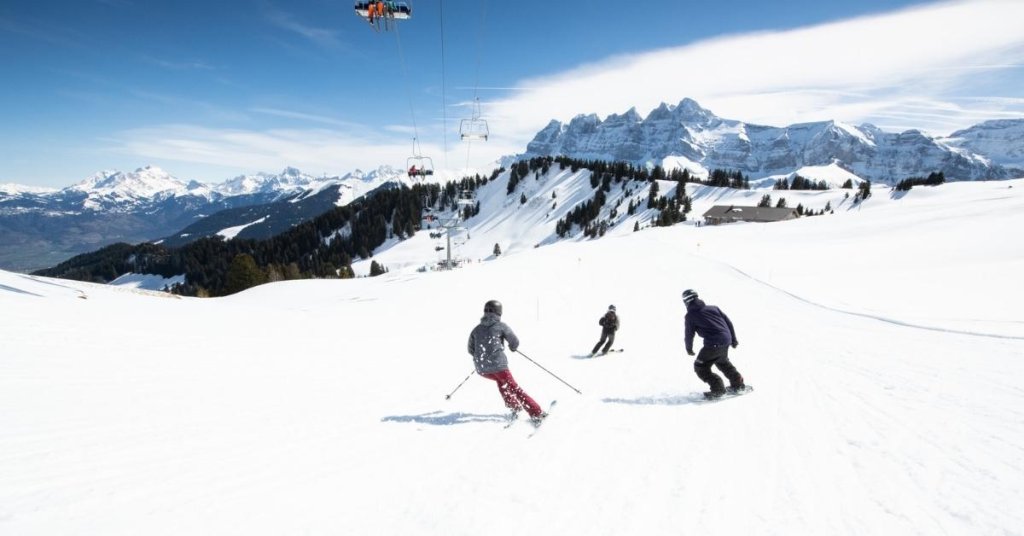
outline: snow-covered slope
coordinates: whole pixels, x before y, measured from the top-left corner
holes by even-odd
[[[594,114],[577,116],[566,125],[554,120],[528,144],[526,156],[565,155],[577,158],[627,161],[639,164],[659,163],[668,158],[682,158],[708,169],[737,169],[757,179],[767,176],[790,174],[802,167],[825,166],[836,163],[864,179],[890,182],[940,171],[953,180],[999,179],[1011,176],[1007,170],[973,150],[996,149],[996,145],[951,147],[944,141],[915,130],[891,134],[869,124],[854,126],[836,121],[797,124],[782,128],[750,124],[718,117],[691,99],[685,99],[675,106],[663,104],[642,118],[634,108],[621,115],[614,114],[602,120]],[[1015,147],[1009,140],[999,148]]]
[[[1024,227],[1024,180],[915,188],[898,200],[877,193],[858,210],[776,224],[662,228],[518,251],[447,273],[396,271],[373,279],[275,282],[225,299],[191,299],[0,272],[0,317],[4,341],[0,390],[0,533],[9,534],[515,534],[964,534],[1017,534],[1024,521],[1017,505],[1024,478],[1020,462],[1024,319],[1024,244],[993,231]],[[525,423],[502,430],[504,410],[494,384],[475,376],[445,400],[473,368],[464,345],[486,299],[499,298],[524,354],[581,390],[580,396],[518,354],[510,356],[512,372],[537,401],[559,403],[535,438]],[[690,286],[731,315],[741,344],[730,355],[755,393],[713,404],[696,403],[690,393],[703,390],[683,349],[680,291]],[[581,360],[600,334],[596,319],[614,303],[623,321],[616,343],[625,353]]]
[[[480,207],[479,215],[461,223],[452,242],[454,255],[458,260],[473,262],[492,259],[495,243],[505,255],[563,241],[587,241],[583,228],[576,226],[562,237],[557,236],[557,223],[593,199],[597,191],[591,184],[592,172],[584,167],[577,171],[554,164],[546,174],[530,172],[509,194],[510,170],[499,174],[496,179],[476,190],[474,200]],[[792,176],[769,177],[761,180],[760,189],[738,190],[691,183],[686,185],[686,193],[693,201],[688,225],[695,224],[703,213],[715,205],[756,205],[765,194],[772,196],[773,206],[782,197],[791,208],[801,205],[806,209],[844,211],[858,209],[852,200],[856,190],[837,189],[851,174],[834,165],[815,168],[801,168],[801,174],[807,178],[829,182],[834,189],[823,191],[772,191],[775,180]],[[659,209],[647,209],[651,182],[623,180],[611,184],[594,225],[599,227],[603,222],[606,236],[630,235],[637,228],[646,229],[653,225],[659,214]],[[431,238],[429,231],[402,241],[392,241],[377,249],[374,258],[391,269],[431,269],[436,262],[447,259],[447,239]],[[673,197],[677,186],[675,181],[658,180],[659,196]],[[371,260],[364,260],[352,264],[357,274],[368,274]],[[425,222],[430,231],[436,234],[440,230],[436,223]],[[447,220],[452,214],[435,214],[435,221]],[[876,187],[882,197],[890,194],[886,187]],[[636,207],[633,214],[629,214],[628,208],[631,203]],[[854,184],[862,180],[854,177]]]

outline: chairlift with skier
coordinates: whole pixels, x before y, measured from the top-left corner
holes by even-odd
[[[389,30],[396,20],[406,20],[411,18],[411,7],[407,2],[384,1],[356,1],[354,6],[356,14],[368,22],[376,31],[380,31],[381,27],[385,30]]]
[[[434,167],[431,157],[422,156],[420,153],[417,140],[414,137],[414,142],[413,155],[407,159],[407,173],[410,178],[430,176],[434,174]]]

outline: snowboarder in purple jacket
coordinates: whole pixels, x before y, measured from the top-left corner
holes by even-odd
[[[713,366],[718,368],[730,382],[729,391],[734,393],[743,392],[746,387],[742,376],[728,358],[729,347],[736,348],[738,343],[732,322],[718,307],[705,304],[694,290],[689,289],[683,292],[682,297],[687,310],[685,317],[685,342],[687,354],[694,357],[693,345],[695,333],[703,338],[704,344],[694,363],[694,371],[700,379],[710,385],[711,391],[704,394],[710,398],[718,398],[727,392],[722,378],[712,371]]]

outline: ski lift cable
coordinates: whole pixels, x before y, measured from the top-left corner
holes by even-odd
[[[418,126],[414,107],[412,91],[400,36],[399,25],[395,23],[395,32],[396,40],[402,72],[405,83],[406,91],[409,104],[411,118],[414,130],[414,140],[418,139]],[[415,140],[414,142],[414,151],[415,149]]]
[[[482,0],[480,23],[478,27],[477,44],[477,56],[474,85],[474,99],[478,101],[478,94],[480,74],[480,69],[482,57],[482,49],[483,37],[486,19],[487,5],[487,0]]]
[[[447,131],[447,112],[445,56],[444,21],[444,17],[443,0],[439,0],[440,41],[441,49],[442,100],[442,125],[443,145],[445,168],[448,168]]]
[[[478,25],[476,66],[474,78],[474,89],[473,93],[474,99],[473,118],[474,122],[479,120],[479,89],[480,69],[482,57],[482,47],[485,23],[486,22],[487,0],[482,0],[481,7],[480,24]],[[467,143],[466,170],[470,170],[472,139],[468,139]]]

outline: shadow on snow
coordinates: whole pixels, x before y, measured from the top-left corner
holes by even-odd
[[[689,394],[666,396],[652,396],[633,398],[628,399],[624,398],[604,398],[601,402],[613,404],[640,405],[655,405],[670,406],[692,404],[698,404],[708,402],[704,397],[702,393],[691,393]]]
[[[441,411],[432,412],[418,415],[403,415],[382,417],[382,422],[408,422],[438,426],[446,426],[479,422],[507,422],[507,416],[502,414],[477,414],[456,412],[454,413],[445,413]]]

